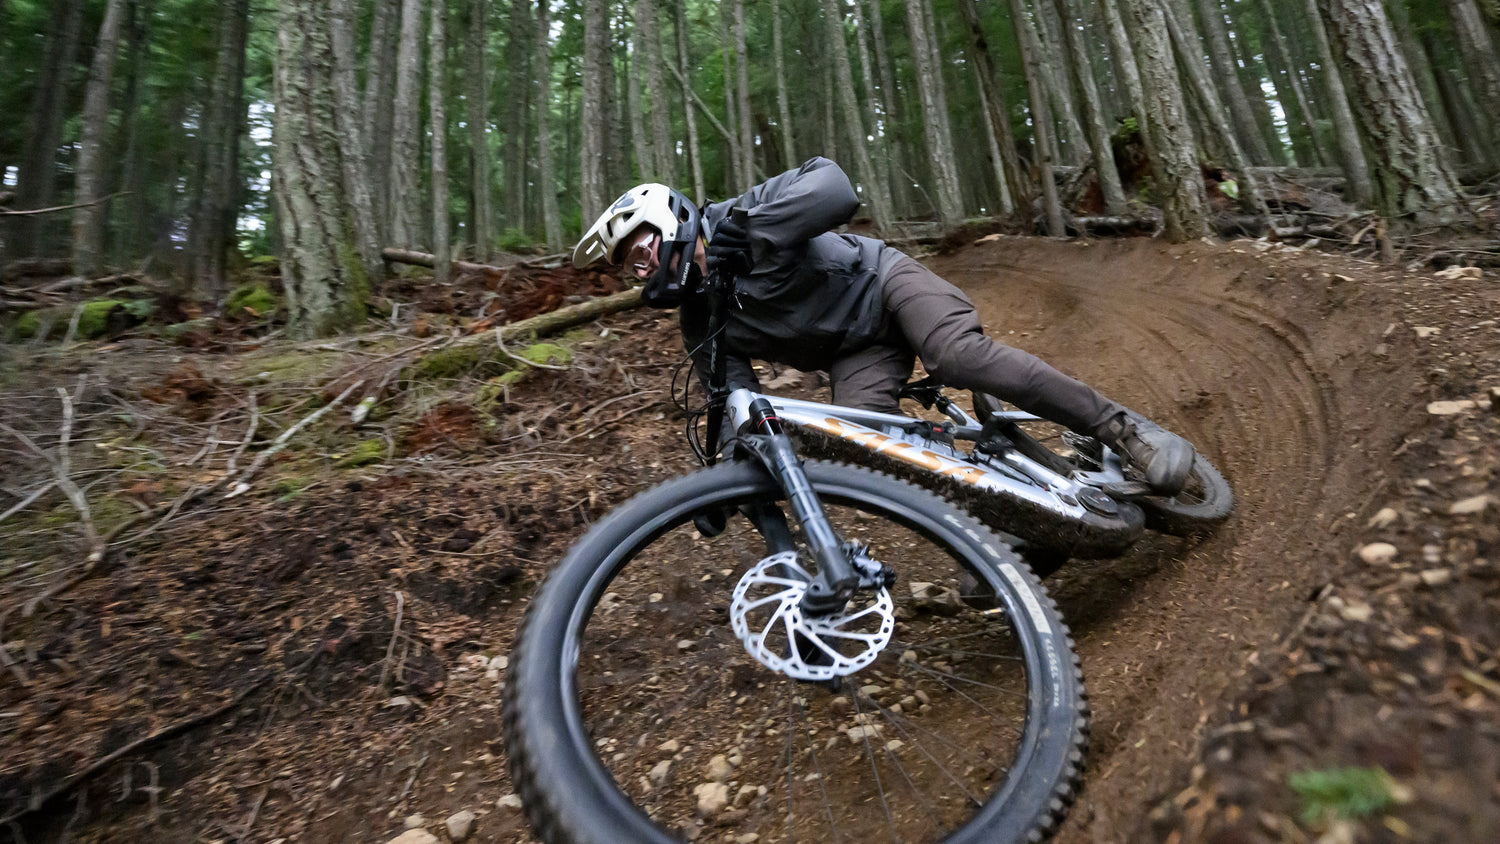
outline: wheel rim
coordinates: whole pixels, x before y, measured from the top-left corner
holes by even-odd
[[[619,564],[597,572],[587,605],[575,614],[576,675],[566,681],[592,753],[625,797],[671,836],[729,840],[754,832],[760,841],[934,841],[972,820],[992,793],[1011,787],[1006,774],[1035,739],[1028,715],[1029,657],[995,598],[999,577],[972,546],[953,555],[920,531],[890,523],[912,516],[860,501],[826,496],[831,521],[847,537],[870,543],[870,556],[894,566],[902,578],[891,591],[898,619],[890,644],[871,665],[843,679],[841,687],[796,682],[774,673],[748,653],[728,622],[734,584],[768,555],[764,543],[746,519],[736,516],[722,535],[711,541],[696,535],[689,510],[675,515],[676,527],[637,532],[634,548],[620,548]]]

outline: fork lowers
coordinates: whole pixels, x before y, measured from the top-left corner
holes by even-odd
[[[840,611],[853,595],[859,584],[859,576],[848,559],[842,542],[832,527],[774,410],[767,400],[760,398],[750,404],[748,425],[751,438],[751,448],[785,493],[819,569],[809,584],[801,602],[801,609],[810,616],[824,616]]]

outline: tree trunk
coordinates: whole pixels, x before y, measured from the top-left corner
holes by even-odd
[[[638,23],[645,46],[645,76],[651,115],[651,138],[656,171],[663,182],[676,185],[678,177],[675,149],[671,136],[669,96],[662,71],[663,62],[657,0],[637,0]]]
[[[529,24],[530,0],[510,0],[507,52],[510,60],[507,64],[509,76],[505,96],[506,103],[503,182],[504,228],[521,232],[527,231],[527,138],[530,71],[524,57],[534,31]],[[596,69],[594,76],[598,106],[593,132],[606,132],[603,91],[604,79]],[[586,18],[585,31],[589,31],[589,26],[607,27],[608,19],[601,17],[591,21]],[[602,159],[597,163],[601,193],[603,188],[603,147],[601,142],[598,152]],[[587,9],[592,10],[596,4],[599,16],[605,15],[605,3],[590,3]],[[603,46],[600,55],[608,56],[607,46]],[[585,80],[586,96],[589,80]]]
[[[188,253],[189,273],[192,284],[212,301],[221,302],[227,290],[225,261],[234,234],[239,206],[239,142],[245,117],[243,102],[244,66],[249,24],[249,0],[236,0],[221,7],[219,50],[200,140],[205,151],[201,202],[197,214],[189,221]]]
[[[726,171],[725,180],[731,194],[746,189],[750,186],[750,177],[744,173],[738,124],[738,109],[733,62],[731,15],[733,10],[730,4],[722,2],[717,7],[716,15],[721,45],[725,118],[723,122],[727,129],[725,153],[723,157]]]
[[[754,125],[751,116],[744,6],[744,0],[734,0],[733,6],[734,18],[734,39],[736,63],[736,85],[741,161],[741,169],[745,179],[745,187],[757,180],[755,161]]]
[[[954,167],[954,155],[951,136],[943,132],[944,121],[940,112],[947,105],[939,97],[936,78],[941,69],[933,66],[933,55],[922,0],[905,0],[907,9],[913,60],[916,68],[919,93],[924,119],[924,131],[934,176],[937,210],[940,220],[946,229],[954,227],[962,221],[962,208],[958,193],[958,181]]]
[[[1318,0],[1324,22],[1340,56],[1345,56],[1351,73],[1353,111],[1365,148],[1369,150],[1373,191],[1377,210],[1389,220],[1425,225],[1442,225],[1456,222],[1465,216],[1457,183],[1396,40],[1380,0]]]
[[[828,39],[832,47],[836,73],[835,86],[839,92],[843,120],[847,129],[855,159],[856,180],[864,190],[862,197],[872,217],[877,230],[890,232],[891,220],[889,205],[885,189],[872,165],[854,86],[852,71],[845,40],[843,17],[840,11],[838,0],[822,0],[823,15],[828,29]]]
[[[391,219],[390,228],[392,244],[405,248],[417,248],[425,245],[419,221],[421,200],[419,167],[421,158],[420,127],[423,0],[403,0],[397,62],[391,150],[390,201]]]
[[[1476,163],[1486,163],[1493,153],[1484,140],[1494,131],[1493,127],[1479,125],[1483,122],[1475,117],[1473,103],[1466,98],[1460,82],[1449,69],[1441,65],[1441,58],[1448,52],[1447,45],[1439,45],[1435,36],[1428,32],[1422,35],[1423,51],[1433,72],[1434,82],[1442,108],[1452,120],[1452,131],[1457,140],[1457,148],[1465,160]]]
[[[1053,118],[1059,129],[1058,137],[1062,144],[1061,152],[1064,160],[1070,164],[1082,166],[1091,154],[1089,139],[1079,118],[1073,95],[1072,75],[1066,59],[1066,48],[1063,43],[1062,29],[1055,6],[1045,0],[1036,0],[1032,16],[1034,27],[1041,45],[1038,60],[1050,101]]]
[[[689,55],[684,5],[676,2],[674,24],[677,58],[676,75],[681,83],[683,98],[683,106],[688,135],[688,149],[691,162],[693,201],[701,205],[707,201],[702,162],[702,152],[692,100],[694,96],[686,80],[686,75],[692,67]]]
[[[1152,142],[1152,165],[1163,210],[1165,234],[1170,241],[1179,242],[1209,236],[1207,206],[1195,138],[1191,128],[1168,36],[1164,10],[1155,0],[1122,0],[1131,20],[1131,31],[1145,95],[1145,120],[1149,123]]]
[[[474,243],[476,260],[486,262],[490,259],[493,241],[488,131],[488,74],[486,53],[488,29],[489,0],[468,0],[469,24],[466,71],[466,98],[469,141],[471,237]]]
[[[631,150],[635,163],[636,182],[657,182],[666,181],[658,173],[654,155],[646,129],[645,118],[647,108],[643,100],[640,68],[638,59],[643,53],[642,29],[638,24],[630,27],[630,49],[626,58],[624,72],[626,78],[627,104],[626,109],[630,131]]]
[[[335,113],[339,107],[334,87],[335,62],[326,4],[315,0],[281,0],[274,82],[273,196],[281,235],[281,270],[287,298],[289,336],[300,339],[326,335],[364,319],[369,283],[357,259],[348,213],[349,203],[342,177]]]
[[[884,120],[874,81],[875,72],[870,50],[864,37],[868,30],[865,24],[862,4],[856,1],[850,4],[854,18],[853,34],[857,45],[863,86],[864,116],[866,120],[874,168],[874,176],[884,200],[885,212],[888,219],[894,220],[894,213],[889,194],[892,176],[889,152],[888,124],[883,125]]]
[[[369,146],[362,134],[356,64],[357,51],[355,31],[358,12],[354,0],[331,0],[331,27],[332,47],[335,64],[334,86],[340,155],[346,193],[348,197],[351,233],[365,273],[369,279],[378,279],[384,270],[380,255],[381,245],[371,189]],[[233,230],[233,217],[237,210],[237,202],[227,202],[225,209],[230,234]],[[246,5],[245,0],[235,0]]]
[[[447,96],[445,80],[446,56],[446,0],[432,0],[430,9],[428,79],[428,93],[431,135],[432,228],[433,252],[436,258],[434,281],[440,284],[447,282],[452,253],[449,220],[449,192],[446,148],[447,120],[446,110]]]
[[[610,201],[604,179],[605,137],[607,116],[605,110],[605,62],[609,61],[607,0],[585,0],[584,17],[584,39],[581,170],[581,200],[583,225],[587,227],[604,211]]]
[[[1327,91],[1327,104],[1330,111],[1341,156],[1341,164],[1348,181],[1349,197],[1355,205],[1368,206],[1373,200],[1373,188],[1370,171],[1360,141],[1360,137],[1341,75],[1340,65],[1347,66],[1349,62],[1336,63],[1318,6],[1323,0],[1305,0],[1309,27],[1315,41]]]
[[[974,0],[958,0],[957,6],[969,31],[971,48],[986,114],[986,122],[995,138],[999,156],[997,178],[1001,186],[1002,213],[1008,215],[1015,212],[1017,208],[1029,210],[1032,194],[1030,182],[1017,157],[1015,139],[1010,122],[1008,110]]]
[[[1286,113],[1288,133],[1293,142],[1298,162],[1321,165],[1329,160],[1313,122],[1314,116],[1303,88],[1296,64],[1292,58],[1269,0],[1258,0],[1266,28],[1262,38],[1271,42],[1270,54],[1276,57],[1282,67],[1279,75],[1268,61],[1274,87]]]
[[[891,61],[887,54],[887,46],[883,33],[883,8],[879,0],[856,0],[856,2],[869,2],[870,8],[867,17],[870,22],[876,63],[881,81],[879,95],[882,111],[886,116],[888,131],[887,151],[891,157],[893,214],[900,215],[910,212],[910,178],[904,174],[911,159],[903,135],[895,130],[901,123],[904,104],[899,97]]]
[[[1423,42],[1415,33],[1407,6],[1402,2],[1388,2],[1387,10],[1399,40],[1403,54],[1419,86],[1425,103],[1441,138],[1450,149],[1458,149],[1470,161],[1481,163],[1485,161],[1488,147],[1479,143],[1476,135],[1458,131],[1455,116],[1448,108],[1438,83],[1436,72],[1428,58]]]
[[[119,51],[119,40],[126,2],[122,0],[109,0],[100,30],[88,80],[76,169],[74,202],[80,206],[73,213],[72,259],[75,274],[88,278],[102,275],[104,253],[100,187],[103,182],[103,141],[108,128],[110,94]]]
[[[1169,35],[1178,53],[1179,65],[1186,73],[1196,94],[1204,116],[1211,124],[1227,151],[1230,165],[1236,172],[1239,182],[1240,201],[1253,213],[1267,217],[1269,213],[1251,169],[1252,164],[1239,142],[1238,134],[1227,122],[1226,111],[1211,80],[1207,76],[1197,38],[1189,38],[1169,5],[1163,5],[1163,11]]]
[[[1238,138],[1252,163],[1271,164],[1273,160],[1244,88],[1240,85],[1238,65],[1231,50],[1219,0],[1198,0],[1199,13],[1203,23],[1212,64],[1222,87]],[[1191,17],[1178,21],[1186,32],[1191,32]]]
[[[373,0],[367,71],[362,107],[362,136],[367,143],[371,179],[372,206],[377,228],[377,241],[382,244],[391,242],[392,209],[390,183],[395,88],[396,40],[400,26],[401,0]]]
[[[793,128],[789,105],[785,72],[782,26],[780,11],[780,0],[772,0],[773,45],[775,78],[779,123],[782,145],[784,169],[791,170],[798,165]]]
[[[121,170],[112,192],[129,194],[116,202],[110,201],[110,249],[115,264],[121,264],[138,255],[142,247],[140,236],[147,207],[141,183],[142,162],[140,137],[143,121],[137,117],[129,117],[121,124],[119,146],[123,149]],[[126,27],[126,54],[131,57],[128,67],[121,113],[128,116],[136,115],[142,83],[150,63],[150,43],[155,0],[141,0],[131,6],[131,15]]]
[[[1151,145],[1148,122],[1145,117],[1146,96],[1143,89],[1138,63],[1116,0],[1100,0],[1119,74],[1123,80],[1131,111],[1134,116],[1144,144],[1150,155]]]
[[[38,74],[31,105],[27,136],[30,140],[18,174],[17,209],[22,210],[49,207],[55,204],[56,165],[63,124],[63,111],[74,76],[76,56],[81,33],[84,0],[62,0],[53,5],[46,44],[45,64]],[[53,234],[56,230],[49,214],[18,218],[11,239],[14,257],[42,257],[51,254],[54,245]]]
[[[1050,137],[1053,125],[1042,80],[1042,73],[1038,57],[1041,47],[1035,28],[1022,0],[1010,0],[1013,22],[1029,94],[1037,176],[1041,189],[1048,234],[1054,237],[1063,237],[1066,231],[1054,176]]]
[[[539,176],[537,188],[541,196],[546,246],[557,247],[563,244],[562,224],[557,199],[557,183],[550,138],[551,58],[549,11],[549,0],[538,0],[533,65],[537,80],[537,97],[536,120]]]
[[[1110,142],[1110,131],[1088,58],[1088,52],[1080,27],[1081,19],[1077,11],[1077,0],[1057,0],[1059,13],[1062,19],[1068,53],[1083,100],[1090,130],[1094,161],[1105,203],[1107,213],[1112,216],[1124,215],[1127,205]]]
[[[1500,162],[1500,132],[1494,128],[1496,120],[1500,118],[1500,58],[1482,17],[1473,0],[1446,0],[1460,55],[1469,77],[1469,86],[1482,112],[1490,117],[1483,122],[1491,132],[1485,147],[1489,152],[1489,162]]]

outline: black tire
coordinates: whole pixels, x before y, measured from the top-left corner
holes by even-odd
[[[549,844],[674,841],[709,833],[716,842],[754,831],[762,842],[802,840],[997,842],[1041,841],[1051,834],[1072,798],[1086,747],[1088,710],[1078,660],[1054,605],[1025,563],[977,521],[928,492],[866,469],[809,461],[806,474],[842,535],[870,543],[870,554],[897,569],[895,637],[874,663],[835,684],[798,683],[759,664],[732,633],[726,614],[733,583],[767,553],[753,527],[736,514],[720,536],[706,540],[692,528],[693,515],[777,500],[781,494],[759,466],[730,463],[667,482],[627,502],[591,529],[558,564],[530,606],[509,673],[503,717],[511,774],[538,835]],[[728,757],[729,805],[704,821],[693,787],[713,785],[704,767],[715,754]],[[861,736],[842,727],[851,715],[873,730]],[[926,788],[952,790],[925,800]],[[967,577],[968,595],[956,588]]]
[[[1137,500],[1145,514],[1147,527],[1160,532],[1177,536],[1194,536],[1212,531],[1232,514],[1235,504],[1233,493],[1223,475],[1200,453],[1195,458],[1192,473],[1184,490],[1174,497],[1144,497]]]

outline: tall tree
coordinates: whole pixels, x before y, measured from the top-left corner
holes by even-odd
[[[734,24],[734,39],[736,74],[736,98],[741,159],[740,165],[745,187],[756,180],[755,153],[755,127],[751,115],[744,0],[733,0]]]
[[[377,227],[377,239],[382,245],[391,242],[391,215],[390,180],[397,51],[395,47],[400,21],[402,0],[373,0],[367,69],[362,108],[362,134],[368,148],[372,203]]]
[[[585,0],[582,111],[581,191],[582,218],[586,227],[605,210],[609,202],[604,172],[606,150],[605,145],[607,128],[605,63],[609,60],[607,0]]]
[[[725,124],[727,128],[725,155],[725,182],[732,186],[731,191],[747,189],[750,185],[751,175],[744,172],[744,159],[741,149],[741,137],[738,121],[737,87],[734,73],[733,60],[735,54],[731,20],[733,9],[730,3],[718,3],[716,16],[718,26],[723,82]]]
[[[1152,168],[1163,213],[1165,234],[1172,242],[1194,239],[1209,235],[1206,200],[1196,144],[1179,81],[1163,9],[1155,0],[1120,0],[1127,13],[1146,100],[1144,120],[1150,124]]]
[[[403,0],[396,72],[391,158],[390,183],[391,239],[396,247],[407,248],[421,247],[423,239],[419,222],[421,202],[419,168],[421,157],[420,130],[421,126],[420,91],[424,0]]]
[[[97,276],[102,272],[104,253],[100,187],[103,182],[103,141],[108,128],[109,102],[119,50],[120,31],[126,5],[125,0],[108,0],[105,16],[100,28],[87,86],[76,172],[75,202],[79,205],[73,216],[72,255],[75,274],[85,277]]]
[[[637,0],[638,23],[644,44],[646,95],[650,102],[651,144],[655,171],[662,182],[671,183],[677,182],[677,171],[675,149],[671,136],[669,98],[663,75],[663,61],[657,4],[657,0]]]
[[[538,190],[541,195],[545,243],[554,247],[562,244],[563,234],[557,199],[556,175],[551,146],[551,36],[548,9],[550,0],[538,0],[534,46],[533,66],[537,79],[537,107],[536,111],[538,159]]]
[[[1199,13],[1202,20],[1212,65],[1215,71],[1239,140],[1252,163],[1271,164],[1273,160],[1245,90],[1240,83],[1238,64],[1231,49],[1220,0],[1198,0]],[[1190,16],[1178,19],[1185,29],[1190,29],[1191,20]]]
[[[955,227],[963,218],[951,136],[943,132],[945,122],[939,112],[948,106],[939,96],[936,76],[942,69],[934,66],[930,35],[927,27],[923,0],[905,0],[907,10],[913,59],[915,66],[922,111],[925,116],[924,125],[925,136],[934,175],[937,211],[940,219],[945,227]]]
[[[676,48],[676,65],[671,69],[681,84],[684,114],[688,138],[688,149],[691,166],[693,200],[701,204],[706,202],[706,191],[702,161],[702,152],[694,109],[696,97],[687,80],[687,74],[692,67],[689,55],[686,15],[683,3],[676,3],[674,24]]]
[[[1313,124],[1314,117],[1296,65],[1288,48],[1275,12],[1271,7],[1270,0],[1258,0],[1265,30],[1261,39],[1270,43],[1267,66],[1274,86],[1287,117],[1287,129],[1299,163],[1321,164],[1328,159],[1318,132]],[[1269,60],[1273,55],[1279,69]]]
[[[84,0],[62,0],[52,5],[43,63],[37,75],[28,122],[28,143],[18,175],[18,206],[24,210],[51,206],[55,197],[57,151],[61,142],[64,109],[71,87],[83,20]],[[17,245],[16,254],[34,256],[47,255],[53,247],[49,215],[19,217],[10,240]]]
[[[1150,155],[1151,143],[1149,132],[1149,122],[1145,119],[1144,106],[1146,99],[1134,50],[1130,42],[1126,27],[1120,13],[1117,0],[1101,0],[1104,21],[1116,60],[1116,69],[1123,82],[1131,113],[1135,116],[1138,130]]]
[[[244,97],[244,68],[249,26],[249,0],[234,0],[221,6],[218,56],[208,99],[201,140],[204,148],[202,198],[195,217],[189,220],[188,254],[191,278],[197,289],[219,302],[227,291],[226,260],[235,230],[239,205],[239,143],[245,118]]]
[[[356,64],[356,22],[358,14],[355,0],[332,0],[330,9],[331,43],[335,64],[333,80],[341,167],[349,208],[350,233],[367,278],[378,278],[383,269],[380,234],[371,187],[370,147],[363,135]]]
[[[785,71],[782,23],[780,8],[780,0],[772,0],[772,24],[775,82],[780,134],[784,168],[788,170],[795,168],[798,162],[796,151],[795,137],[790,112]]]
[[[1342,77],[1341,63],[1336,62],[1318,5],[1323,0],[1305,0],[1310,33],[1314,38],[1327,94],[1326,103],[1331,113],[1342,166],[1348,185],[1350,199],[1361,206],[1372,202],[1374,193],[1369,170]]]
[[[493,240],[492,191],[488,137],[488,78],[487,61],[489,0],[469,0],[468,9],[469,22],[466,69],[466,99],[469,141],[471,237],[474,243],[476,260],[487,262],[490,258]]]
[[[1067,51],[1084,104],[1096,171],[1104,198],[1107,214],[1122,215],[1126,210],[1126,201],[1114,159],[1107,119],[1089,61],[1076,0],[1057,0],[1058,10],[1062,20]]]
[[[1031,189],[1025,172],[1021,167],[1016,151],[1016,143],[1001,85],[974,0],[958,0],[957,5],[969,32],[971,49],[985,109],[986,122],[995,138],[999,156],[997,180],[1001,186],[1001,208],[1003,214],[1010,214],[1018,207],[1029,211]]]
[[[1479,133],[1457,132],[1455,117],[1448,109],[1437,81],[1437,75],[1427,56],[1427,52],[1412,23],[1409,10],[1403,2],[1389,2],[1386,7],[1403,53],[1422,93],[1424,101],[1439,133],[1448,147],[1457,149],[1472,162],[1483,162],[1491,151],[1499,153],[1494,144],[1486,144],[1479,140]]]
[[[865,37],[868,30],[865,24],[862,4],[856,1],[849,5],[853,14],[853,33],[858,52],[863,88],[864,115],[874,171],[888,216],[895,217],[888,192],[892,181],[891,164],[888,152],[888,136],[875,87],[873,61]]]
[[[1053,171],[1055,145],[1050,142],[1054,128],[1039,59],[1042,48],[1034,24],[1025,7],[1023,0],[1010,0],[1013,23],[1028,89],[1037,177],[1041,189],[1047,232],[1051,237],[1065,236],[1065,226]]]
[[[887,43],[884,34],[883,7],[880,0],[867,0],[869,6],[867,17],[870,23],[876,65],[879,71],[879,101],[888,126],[893,128],[900,124],[904,111],[897,93],[893,65],[888,55]],[[906,148],[902,133],[890,131],[886,148],[891,160],[893,213],[898,215],[906,213],[910,207],[909,195],[911,179],[904,174],[911,157]]]
[[[1339,55],[1347,56],[1351,75],[1351,102],[1361,138],[1369,151],[1375,202],[1380,213],[1392,222],[1437,225],[1455,223],[1465,215],[1459,188],[1401,52],[1380,0],[1317,0],[1325,23]]]
[[[1474,0],[1446,0],[1460,56],[1468,72],[1470,87],[1483,112],[1490,116],[1491,127],[1500,113],[1500,57],[1482,16]],[[1492,150],[1496,145],[1493,138],[1490,146]],[[1500,8],[1495,8],[1495,13],[1500,16]]]
[[[843,121],[848,131],[855,162],[856,177],[864,193],[863,198],[878,230],[890,230],[891,219],[888,200],[885,194],[885,186],[881,184],[871,163],[868,145],[865,140],[865,131],[856,99],[851,66],[845,41],[843,17],[839,10],[837,0],[822,0],[824,15],[829,30],[828,37],[833,49],[836,82],[835,87],[839,90]]]
[[[664,177],[658,174],[655,158],[645,126],[647,108],[644,102],[639,59],[644,50],[642,35],[644,29],[637,25],[630,28],[630,48],[623,60],[627,94],[625,109],[630,129],[631,150],[635,163],[637,177],[632,181],[666,181]],[[641,5],[634,4],[638,15]]]
[[[431,0],[429,32],[428,67],[428,95],[431,138],[432,234],[434,260],[434,281],[440,284],[448,282],[452,250],[449,231],[449,194],[446,134],[447,130],[445,69],[446,65],[446,0]]]
[[[350,205],[342,177],[336,117],[338,106],[334,83],[335,66],[327,5],[319,0],[281,0],[274,79],[274,113],[273,194],[281,238],[280,264],[287,297],[289,335],[300,339],[326,335],[364,318],[369,282],[357,257],[348,212]]]
[[[531,72],[525,57],[534,32],[529,23],[531,0],[510,0],[506,71],[509,76],[505,89],[505,115],[503,194],[504,225],[511,230],[527,231],[527,136],[529,96]],[[601,76],[602,68],[595,68],[593,79],[584,79],[585,93],[594,82],[598,112],[594,117],[596,130],[602,133],[609,129],[603,122],[607,113],[605,94],[606,77]],[[601,189],[603,182],[605,148],[601,137],[598,153],[602,159],[598,162]],[[591,25],[607,28],[609,20],[585,18],[585,30]],[[600,62],[608,55],[607,32],[597,36],[603,38]],[[605,15],[606,3],[599,3],[598,14]],[[594,9],[591,1],[585,10]]]

